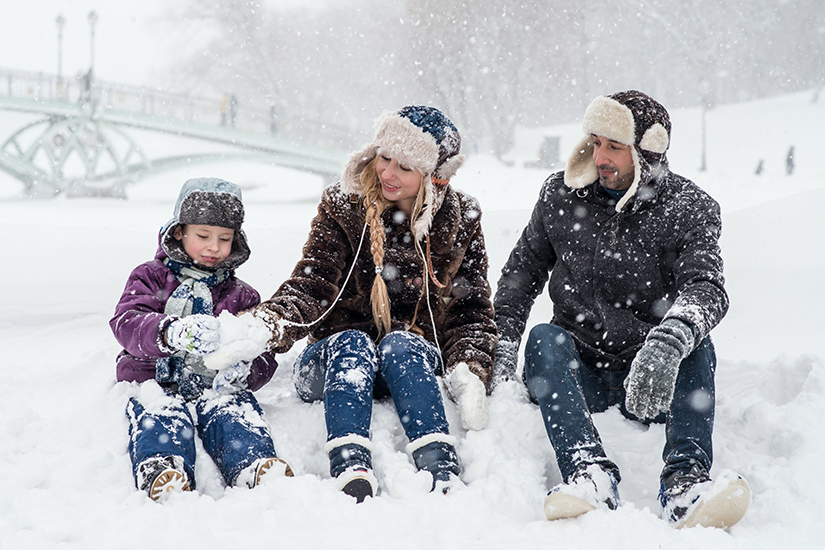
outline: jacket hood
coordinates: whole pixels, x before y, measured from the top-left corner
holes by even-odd
[[[244,217],[241,188],[235,184],[218,178],[193,178],[184,183],[176,202],[173,216],[162,228],[160,234],[160,247],[168,258],[183,263],[192,263],[192,259],[184,251],[181,241],[175,238],[174,233],[177,227],[190,224],[209,225],[234,229],[234,236],[232,249],[229,255],[217,268],[234,270],[248,260],[251,253],[245,233],[241,227]]]

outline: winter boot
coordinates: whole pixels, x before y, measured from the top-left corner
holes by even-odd
[[[431,492],[439,491],[443,494],[447,494],[453,486],[460,482],[458,477],[461,472],[452,436],[442,434],[430,434],[410,443],[407,448],[417,469],[429,472],[433,476]]]
[[[597,464],[584,464],[578,468],[567,483],[560,484],[553,488],[545,499],[544,506],[545,515],[548,521],[563,519],[574,518],[598,508],[612,510],[617,509],[619,498],[616,478]]]
[[[720,528],[727,530],[742,519],[750,503],[751,491],[744,479],[732,472],[723,472],[716,482],[712,481],[706,470],[695,464],[688,472],[678,471],[671,474],[660,485],[659,500],[662,506],[662,517],[670,522],[678,529],[699,526]]]
[[[264,476],[279,477],[293,477],[293,472],[287,463],[281,459],[276,457],[257,459],[239,474],[234,483],[235,486],[245,485],[250,488],[256,487]]]
[[[375,496],[377,486],[377,481],[372,470],[371,445],[369,440],[356,434],[330,440],[326,446],[330,460],[330,475],[337,480],[341,491],[356,499],[357,503],[362,503],[366,498]]]
[[[170,456],[166,457],[153,457],[143,461],[138,465],[136,477],[137,486],[140,490],[145,491],[152,500],[162,502],[166,500],[171,493],[181,491],[190,491],[191,487],[183,466],[183,459],[178,456]]]

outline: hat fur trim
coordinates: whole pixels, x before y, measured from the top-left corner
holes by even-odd
[[[439,146],[434,138],[407,118],[394,113],[386,112],[376,120],[376,131],[374,142],[380,151],[393,158],[402,164],[418,170],[425,174],[432,174],[437,165],[439,154]]]
[[[667,150],[669,146],[669,137],[666,129],[662,124],[657,122],[646,130],[639,144],[639,147],[644,150],[660,154],[664,154]]]
[[[592,134],[605,137],[623,144],[633,146],[635,142],[635,123],[632,111],[626,106],[615,100],[605,96],[601,96],[594,99],[586,110],[583,122],[584,133],[588,135]]]

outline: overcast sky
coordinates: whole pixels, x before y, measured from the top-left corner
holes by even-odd
[[[169,4],[178,7],[186,3],[182,0],[1,0],[0,5],[0,68],[40,71],[55,75],[58,70],[58,33],[56,21],[59,14],[64,15],[62,68],[63,76],[72,76],[88,70],[90,62],[90,26],[87,15],[94,10],[98,17],[95,32],[95,73],[99,79],[134,84],[161,84],[158,67],[168,66],[170,58],[181,48],[180,28],[171,24],[166,16]],[[286,9],[320,9],[329,4],[344,0],[264,0],[268,4]]]
[[[169,45],[167,23],[160,23],[164,8],[164,0],[141,0],[137,2],[127,2],[120,0],[5,0],[0,5],[0,68],[40,71],[56,75],[58,68],[58,33],[56,21],[59,14],[64,16],[62,70],[64,76],[72,76],[88,70],[90,62],[90,26],[87,15],[94,10],[98,16],[95,30],[95,71],[100,79],[142,84],[149,80],[154,67],[166,54]]]

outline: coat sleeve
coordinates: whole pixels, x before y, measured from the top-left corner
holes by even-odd
[[[552,192],[549,179],[543,187],[530,219],[502,269],[494,300],[495,318],[499,333],[499,343],[518,348],[535,299],[544,287],[556,260],[556,255],[544,223],[548,219],[547,212],[548,199]]]
[[[142,264],[133,270],[128,279],[122,295],[116,307],[114,316],[109,323],[116,339],[126,352],[139,359],[148,360],[171,355],[176,351],[164,343],[163,334],[172,319],[163,312],[166,299],[163,271],[152,269],[150,264]]]
[[[475,228],[461,264],[453,280],[451,300],[447,309],[443,330],[444,343],[442,352],[445,364],[445,374],[451,371],[454,366],[461,362],[468,363],[473,371],[485,384],[489,391],[492,377],[493,357],[497,340],[497,332],[494,320],[491,298],[491,291],[488,279],[488,258],[479,215],[474,213],[476,218],[474,223]]]
[[[281,342],[272,349],[278,353],[283,353],[292,347],[295,341],[302,339],[309,333],[310,327],[289,325],[295,323],[306,325],[315,322],[335,300],[340,289],[344,271],[353,259],[353,252],[345,231],[330,213],[323,199],[313,220],[307,241],[303,248],[303,254],[289,278],[283,283],[269,300],[263,302],[257,309],[259,314],[268,315],[287,322]]]
[[[674,274],[678,291],[674,302],[668,310],[664,318],[675,318],[686,322],[693,328],[695,345],[699,344],[721,320],[727,312],[729,305],[729,299],[724,287],[723,262],[718,242],[721,234],[721,213],[718,203],[709,198],[704,201],[696,201],[684,217],[686,227],[674,266]]]

